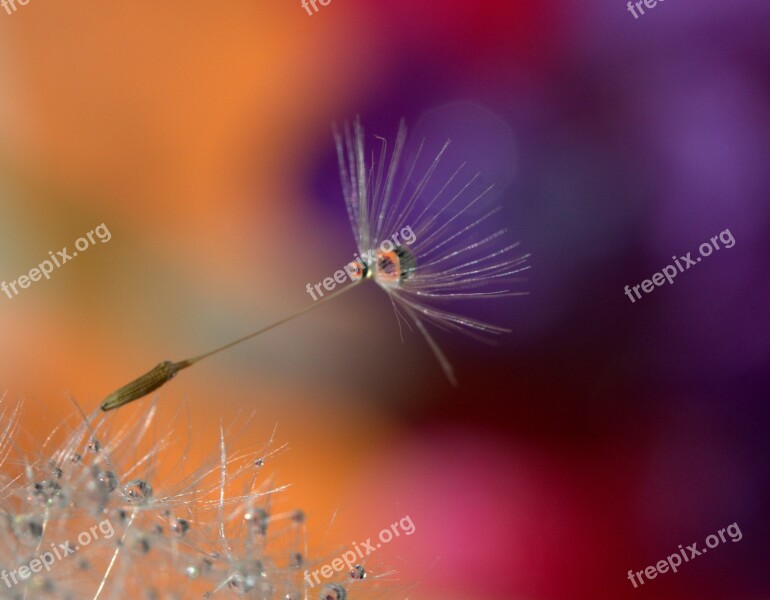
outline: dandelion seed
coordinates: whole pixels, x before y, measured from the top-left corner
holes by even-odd
[[[288,322],[368,280],[374,281],[391,299],[399,323],[405,314],[425,338],[449,381],[458,384],[451,364],[427,328],[426,324],[476,337],[480,334],[498,335],[508,333],[508,329],[446,309],[445,303],[458,300],[483,300],[524,294],[507,286],[519,282],[518,275],[529,267],[524,264],[529,256],[516,253],[518,244],[506,241],[507,229],[494,225],[501,207],[487,208],[494,186],[485,184],[481,173],[470,169],[466,162],[451,166],[448,177],[441,179],[438,174],[446,165],[449,140],[431,155],[422,140],[412,161],[403,161],[407,129],[402,121],[391,152],[384,138],[378,138],[380,151],[367,162],[363,127],[357,118],[352,126],[345,125],[343,132],[334,130],[343,195],[357,247],[356,259],[345,268],[354,283],[328,295],[297,313],[204,354],[179,362],[166,361],[108,396],[100,406],[103,411],[111,410],[143,397],[170,381],[179,371]]]
[[[450,382],[457,383],[450,363],[426,328],[423,320],[444,329],[467,333],[502,334],[510,330],[431,305],[436,303],[461,299],[485,299],[519,295],[523,293],[500,286],[518,281],[515,276],[525,269],[526,256],[514,254],[517,244],[505,242],[506,228],[486,229],[501,208],[495,207],[476,214],[493,189],[492,185],[477,190],[480,173],[468,172],[464,163],[456,167],[447,181],[436,180],[436,172],[450,144],[446,142],[432,158],[424,158],[424,141],[406,168],[406,177],[400,175],[407,131],[402,120],[393,150],[388,154],[386,141],[380,137],[379,159],[366,162],[364,130],[357,119],[351,127],[346,125],[343,133],[334,131],[345,200],[361,259],[349,265],[357,280],[371,279],[389,295],[399,318],[399,308],[408,315],[426,339]],[[398,239],[399,233],[403,243],[393,248],[390,239]],[[418,169],[421,158],[424,168]],[[379,248],[374,254],[368,249]]]

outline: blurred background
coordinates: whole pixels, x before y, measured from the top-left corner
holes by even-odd
[[[0,294],[0,384],[9,402],[25,400],[23,431],[38,440],[73,411],[68,392],[89,412],[106,394],[165,359],[182,360],[307,306],[306,289],[352,259],[354,249],[337,176],[331,124],[361,115],[368,132],[393,137],[400,117],[413,124],[434,108],[464,100],[487,108],[509,126],[515,147],[502,218],[531,257],[525,297],[497,301],[484,315],[514,330],[493,348],[456,336],[438,336],[461,381],[456,390],[447,383],[423,338],[406,330],[402,343],[390,304],[378,290],[362,288],[302,318],[191,369],[160,391],[160,413],[170,419],[183,404],[193,429],[193,454],[215,448],[219,426],[253,414],[246,441],[284,443],[291,448],[269,464],[277,483],[292,483],[280,502],[305,509],[313,526],[310,549],[329,557],[409,514],[416,532],[386,545],[369,563],[372,572],[399,571],[378,586],[377,597],[451,600],[681,598],[757,600],[770,597],[768,568],[770,284],[770,171],[770,5],[760,0],[662,2],[635,20],[623,2],[429,1],[346,2],[335,0],[311,16],[296,2],[52,3],[33,0],[10,15],[0,9],[0,280],[11,281],[103,222],[113,235],[11,299]],[[744,536],[634,590],[626,576],[736,522]],[[633,304],[623,292],[727,228],[737,241]],[[114,418],[130,422],[146,412],[148,399],[122,409]]]

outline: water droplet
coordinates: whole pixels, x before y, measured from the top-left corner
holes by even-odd
[[[39,517],[32,515],[23,515],[15,518],[13,522],[13,529],[16,536],[20,542],[29,545],[37,544],[42,537],[43,533],[43,526],[42,521]]]
[[[347,596],[346,590],[341,586],[337,584],[328,584],[321,590],[320,597],[321,600],[346,600]]]
[[[290,554],[290,566],[297,568],[301,568],[304,562],[302,554],[298,552],[294,552]]]
[[[259,468],[260,467],[262,467],[265,463],[264,459],[262,458],[258,458],[254,463],[255,466]]]
[[[300,510],[296,510],[292,512],[290,517],[293,522],[298,525],[305,522],[306,516],[304,512]]]
[[[228,583],[228,587],[237,593],[242,594],[246,594],[253,590],[257,583],[257,578],[253,575],[247,575],[236,571],[231,577]]]
[[[48,578],[46,578],[40,575],[33,575],[32,579],[30,579],[28,586],[28,591],[31,591],[36,594],[42,593],[48,595],[53,593],[57,590],[54,581]]]
[[[94,476],[100,487],[102,489],[108,493],[112,492],[117,488],[118,482],[117,476],[111,471],[95,469],[94,472]]]
[[[31,499],[36,500],[42,504],[47,506],[51,506],[55,503],[63,507],[66,503],[66,499],[60,485],[54,481],[50,480],[43,481],[34,483],[31,488]]]
[[[214,563],[210,558],[206,557],[201,560],[198,566],[194,565],[190,565],[184,569],[185,574],[192,579],[196,579],[199,577],[212,571]]]
[[[138,503],[151,499],[153,492],[151,485],[145,481],[137,479],[129,482],[123,488],[125,495],[128,497],[128,501],[134,503]]]
[[[366,576],[366,570],[362,565],[358,564],[353,567],[350,572],[350,576],[351,580],[363,580]]]
[[[252,561],[249,565],[239,569],[233,574],[228,582],[228,586],[234,591],[240,594],[245,594],[253,590],[260,582],[260,578],[265,576],[264,567],[260,561]]]
[[[186,567],[184,571],[187,576],[191,579],[195,579],[199,577],[200,575],[200,571],[196,566],[192,565]]]
[[[125,510],[121,509],[117,509],[115,513],[117,520],[123,523],[127,521],[129,517],[129,513]]]
[[[151,548],[150,542],[148,538],[144,536],[138,536],[134,541],[132,545],[133,550],[139,554],[144,555],[148,554]]]
[[[56,479],[57,480],[61,478],[63,474],[63,470],[57,467],[53,467],[51,470],[51,475],[52,479]]]
[[[255,508],[247,511],[244,515],[244,519],[249,526],[255,529],[260,535],[266,535],[269,517],[266,511],[261,508]]]
[[[180,536],[184,536],[189,530],[190,526],[187,520],[181,518],[177,518],[173,523],[171,527],[174,532],[175,533]]]
[[[87,448],[87,450],[91,452],[97,453],[101,451],[101,445],[99,441],[95,439],[93,439],[88,443]]]
[[[79,463],[83,460],[81,455],[77,453],[73,453],[70,457],[70,462],[75,463]]]

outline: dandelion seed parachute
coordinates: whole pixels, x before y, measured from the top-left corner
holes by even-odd
[[[507,241],[507,229],[496,225],[502,206],[493,206],[495,183],[485,183],[484,167],[496,161],[488,170],[504,181],[511,166],[504,159],[506,152],[494,153],[477,165],[470,163],[477,155],[461,161],[456,156],[469,155],[477,149],[461,148],[454,158],[451,139],[432,149],[430,139],[421,139],[412,156],[405,158],[406,128],[402,120],[392,151],[384,138],[376,137],[377,151],[367,159],[364,131],[359,118],[352,125],[346,124],[343,131],[334,130],[343,195],[360,258],[346,268],[354,281],[353,285],[341,289],[288,317],[209,352],[178,362],[166,361],[107,396],[100,406],[103,411],[111,410],[145,396],[169,381],[181,370],[281,325],[329,301],[367,279],[374,280],[390,297],[399,325],[404,313],[423,335],[450,382],[457,384],[451,364],[425,324],[447,331],[457,331],[476,337],[483,334],[499,335],[510,330],[445,307],[448,302],[497,298],[525,294],[508,287],[521,281],[518,275],[529,267],[524,264],[528,256],[515,253],[518,244]],[[486,137],[492,137],[506,126],[485,113]],[[475,119],[467,119],[467,111],[463,111],[463,118],[453,117],[450,121],[461,122],[477,135],[484,127],[474,128]],[[413,240],[398,244],[390,242],[405,231],[411,231]],[[451,109],[434,113],[444,116],[452,113]]]
[[[425,325],[435,325],[440,329],[472,334],[503,334],[510,330],[445,308],[447,303],[457,300],[478,300],[524,294],[509,286],[520,281],[519,274],[526,269],[527,256],[515,253],[518,244],[507,241],[507,229],[494,224],[502,208],[492,206],[494,184],[485,184],[482,172],[474,169],[468,162],[450,158],[451,139],[431,150],[428,140],[422,139],[410,158],[404,158],[406,128],[402,120],[392,151],[384,138],[376,138],[376,148],[368,159],[364,130],[358,118],[351,126],[346,124],[343,131],[334,130],[345,204],[361,260],[352,265],[350,270],[375,281],[390,297],[398,320],[404,312],[426,339],[450,382],[457,384],[451,364]],[[383,243],[405,228],[413,230],[414,244],[400,245],[393,250],[381,249]],[[369,249],[381,248],[373,257]]]

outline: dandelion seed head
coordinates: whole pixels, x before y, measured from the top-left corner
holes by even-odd
[[[0,582],[0,597],[25,599],[110,600],[117,598],[244,598],[264,600],[292,599],[303,600],[318,595],[304,580],[303,569],[314,566],[308,555],[305,512],[299,509],[276,511],[274,504],[282,489],[261,475],[265,459],[281,451],[270,441],[253,451],[231,450],[229,439],[238,440],[242,433],[233,429],[223,433],[209,457],[187,468],[176,468],[174,449],[186,447],[173,428],[178,421],[168,420],[169,432],[159,433],[154,404],[140,420],[121,425],[115,413],[101,413],[60,432],[30,455],[21,454],[12,436],[18,431],[18,411],[13,412],[10,425],[0,432],[0,447],[18,451],[21,456],[0,460],[0,571],[12,572],[50,553],[51,569],[18,580],[8,592]],[[329,592],[345,599],[345,589],[332,586]]]

